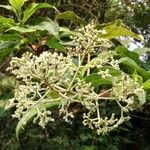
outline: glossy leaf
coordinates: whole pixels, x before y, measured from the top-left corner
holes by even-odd
[[[14,48],[17,43],[18,45],[18,42],[14,41],[1,41],[0,44],[0,60],[4,58],[10,54],[15,51],[15,48]]]
[[[119,20],[119,21],[112,22],[106,25],[105,24],[103,28],[100,28],[106,31],[106,34],[100,35],[101,37],[109,39],[116,38],[122,36],[129,36],[133,38],[137,39],[141,41],[144,41],[144,39],[142,35],[137,35],[139,34],[134,33],[125,25]],[[97,27],[97,28],[101,29],[98,27]]]
[[[137,74],[136,70],[132,75],[132,79],[136,81],[141,85],[143,84],[143,78]]]
[[[110,66],[104,66],[99,69],[103,71],[109,70],[109,74],[111,74],[113,76],[117,76],[121,75],[122,71],[121,73],[121,70],[118,70]]]
[[[44,8],[52,8],[56,10],[57,12],[57,9],[53,6],[47,3],[33,3],[27,8],[26,9],[23,14],[23,18],[22,22],[23,24],[26,23],[27,20],[38,10]]]
[[[0,51],[2,49],[6,49],[11,47],[17,42],[11,41],[1,41],[0,44]]]
[[[36,29],[30,28],[21,27],[17,26],[13,26],[15,27],[12,27],[8,30],[6,31],[13,30],[23,33],[27,33],[34,32],[36,31]]]
[[[132,71],[137,70],[137,74],[138,72],[144,79],[145,80],[149,79],[150,77],[150,72],[149,72],[138,66],[136,62],[130,58],[126,57],[124,57],[120,59],[119,62],[120,63],[126,65],[131,68],[134,70]]]
[[[66,37],[73,35],[71,36],[76,36],[81,37],[83,35],[79,32],[72,31],[68,28],[64,27],[60,27],[60,32],[62,32],[60,35],[60,37],[63,37],[68,36]]]
[[[108,33],[106,34],[105,34],[101,37],[110,39],[115,38],[121,36],[129,36],[139,40],[144,41],[143,37],[140,36],[125,28],[113,26],[109,27],[104,28],[104,30]]]
[[[100,30],[108,26],[114,25],[117,26],[121,26],[125,28],[130,29],[130,28],[123,23],[121,19],[119,19],[106,23],[98,24],[96,25],[96,29]]]
[[[143,63],[143,66],[145,69],[150,71],[150,61],[146,61],[148,62]]]
[[[122,57],[126,57],[126,56],[130,58],[136,62],[136,63],[140,63],[139,56],[138,54],[132,51],[130,51],[126,48],[122,46],[120,46],[115,49],[117,54],[118,54]]]
[[[11,25],[12,26],[17,24],[15,23],[14,19],[8,18],[1,16],[0,17],[0,23],[7,24]]]
[[[46,96],[50,99],[54,99],[53,100],[60,98],[60,95],[55,91],[51,90]]]
[[[55,37],[51,38],[50,38],[47,43],[47,46],[51,48],[54,48],[62,52],[66,52],[65,53],[67,52],[64,46],[61,44],[60,43]]]
[[[42,103],[42,102],[37,104],[35,107],[33,107],[27,111],[18,123],[16,129],[16,134],[18,141],[19,139],[19,135],[23,132],[24,128],[28,122],[32,120],[35,115],[36,115],[39,109],[39,111],[41,111],[46,108],[49,109],[51,109],[59,105],[59,102],[57,101],[53,101],[55,102],[46,103]],[[38,106],[38,110],[37,109]]]
[[[150,79],[145,82],[143,84],[144,89],[146,90],[150,89]]]
[[[85,21],[84,21],[72,11],[64,11],[66,12],[59,13],[55,18],[56,20],[63,19],[64,20],[68,20],[72,21],[76,23],[85,24]]]
[[[88,82],[92,83],[93,86],[106,85],[111,85],[112,84],[111,80],[112,81],[111,79],[102,79],[100,75],[94,73],[84,78],[85,81]]]
[[[100,58],[94,58],[82,68],[81,73],[83,77],[88,68],[92,68],[90,67],[92,66],[94,62],[95,62]]]
[[[9,28],[13,26],[12,25],[4,23],[0,23],[0,32],[3,32]]]
[[[12,48],[8,48],[6,49],[0,50],[0,60],[2,60],[7,56],[15,51],[16,50]]]
[[[140,67],[138,67],[137,70],[139,74],[143,77],[145,81],[149,79],[150,79],[150,72],[145,70],[146,69],[144,69]]]
[[[35,30],[39,30],[44,31],[44,30],[49,32],[51,34],[57,37],[58,37],[59,31],[59,27],[57,23],[58,22],[55,22],[50,19],[47,21],[41,22],[40,24],[33,26],[28,26],[32,31],[32,29]]]
[[[13,8],[16,8],[14,9],[19,10],[24,4],[27,0],[9,0],[9,2]]]
[[[18,34],[2,34],[4,35],[0,35],[0,40],[2,41],[6,41],[10,40],[14,41],[17,40],[21,40],[23,38]]]

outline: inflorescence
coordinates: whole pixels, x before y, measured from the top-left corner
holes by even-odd
[[[13,117],[20,119],[33,107],[37,108],[37,114],[33,120],[34,123],[38,122],[40,126],[44,128],[49,121],[54,121],[51,110],[46,109],[40,110],[38,107],[40,103],[51,103],[57,100],[59,104],[58,108],[61,115],[62,114],[65,121],[69,121],[74,117],[74,113],[69,110],[68,108],[70,104],[76,102],[81,104],[86,110],[83,114],[83,124],[88,127],[97,131],[97,134],[104,134],[116,128],[125,121],[129,119],[128,112],[131,111],[141,105],[145,102],[145,92],[136,80],[134,80],[120,69],[118,60],[114,58],[115,52],[108,49],[113,45],[109,40],[100,37],[100,35],[105,34],[105,31],[95,29],[94,24],[90,24],[82,28],[78,31],[83,35],[80,37],[71,37],[77,45],[67,47],[68,51],[67,56],[54,52],[46,51],[37,56],[28,52],[23,54],[21,58],[13,57],[11,61],[10,66],[8,69],[20,81],[20,85],[14,90],[14,96],[7,107],[7,108],[16,107]],[[93,70],[98,70],[93,73],[100,77],[98,79],[108,80],[111,82],[109,86],[105,85],[106,86],[95,87],[92,83],[85,80],[87,76],[91,75]],[[112,75],[110,68],[112,68],[118,72],[118,74]],[[75,58],[78,63],[73,63]],[[105,46],[104,50],[100,49]],[[103,68],[107,66],[107,70]]]

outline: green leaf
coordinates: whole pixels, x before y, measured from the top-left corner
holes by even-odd
[[[94,62],[95,62],[100,58],[95,57],[97,58],[94,58],[82,68],[81,73],[83,77],[87,69],[92,67]]]
[[[112,84],[112,80],[110,79],[102,79],[101,76],[95,73],[92,74],[84,78],[85,81],[87,82],[91,82],[93,86],[106,85],[111,85]]]
[[[18,45],[18,42],[14,41],[1,41],[0,44],[0,60],[4,58],[8,55],[12,53],[12,52],[16,50],[15,48],[14,48],[17,43]]]
[[[122,57],[124,58],[119,59],[119,63],[123,64],[133,69],[133,71],[137,70],[137,74],[138,73],[142,76],[144,80],[146,80],[150,78],[150,72],[148,72],[142,68],[138,66],[136,62],[132,59],[127,57]]]
[[[66,54],[66,50],[65,47],[61,44],[60,43],[54,36],[53,38],[49,39],[47,43],[47,46],[51,48],[54,48],[62,52],[65,52]]]
[[[0,23],[7,24],[11,26],[16,25],[15,21],[13,20],[15,19],[8,18],[1,16],[0,17]]]
[[[23,18],[22,22],[23,24],[26,23],[27,20],[38,10],[44,8],[52,8],[56,10],[57,12],[57,9],[53,6],[47,3],[33,3],[24,11],[23,16]]]
[[[4,23],[0,23],[0,31],[1,33],[5,32],[8,28],[12,27],[12,25]]]
[[[27,0],[9,0],[9,2],[13,8],[15,8],[17,10],[21,9],[21,8]]]
[[[102,59],[103,56],[101,55],[101,53],[98,56],[99,56],[94,58],[88,63],[85,66],[83,66],[81,71],[82,76],[84,76],[85,73],[88,68],[93,68],[93,64],[95,64],[95,62],[99,61],[99,59]],[[112,54],[113,54],[113,53]],[[103,54],[104,55],[104,54]],[[105,56],[104,56],[105,57]],[[95,66],[95,65],[94,66]]]
[[[17,79],[12,76],[7,77],[9,76],[3,76],[5,77],[0,77],[0,87],[10,89],[12,89],[18,86],[19,84],[17,80],[15,80]]]
[[[130,51],[126,48],[122,46],[120,46],[115,49],[117,54],[118,54],[122,57],[126,57],[126,56],[130,58],[136,62],[136,63],[140,63],[139,56],[138,54],[132,51]]]
[[[103,71],[109,70],[109,74],[111,74],[113,76],[118,76],[122,74],[121,70],[118,70],[110,66],[104,66],[99,69]]]
[[[95,150],[97,148],[95,146],[91,145],[89,146],[85,146],[84,145],[83,150]]]
[[[139,34],[134,33],[126,26],[121,22],[114,22],[105,26],[104,27],[103,29],[108,33],[101,35],[100,34],[101,37],[109,39],[115,38],[121,36],[129,36],[133,38],[137,39],[141,41],[144,41],[144,39],[142,35],[137,35]]]
[[[140,36],[125,28],[113,26],[109,27],[104,28],[104,30],[108,33],[106,34],[105,34],[101,37],[110,39],[115,38],[121,36],[129,36],[139,40],[144,41],[143,37]]]
[[[149,78],[150,80],[150,72],[145,70],[146,69],[144,69],[140,67],[138,67],[137,70],[139,74],[143,77],[144,81],[148,80]]]
[[[16,136],[19,141],[19,136],[23,131],[23,130],[27,123],[33,119],[33,118],[38,112],[37,107],[39,110],[40,111],[41,111],[46,108],[49,109],[53,109],[54,107],[59,105],[59,102],[58,101],[54,101],[52,102],[42,103],[42,102],[37,104],[35,107],[33,107],[27,111],[18,123],[16,129]]]
[[[11,11],[13,11],[15,10],[11,7],[13,6],[7,5],[0,5],[1,8],[4,8]]]
[[[114,25],[117,26],[121,26],[125,28],[130,29],[130,28],[123,23],[121,19],[117,19],[119,20],[115,20],[111,22],[99,24],[96,25],[96,29],[100,30],[108,26]]]
[[[2,60],[7,56],[15,51],[15,49],[13,48],[9,48],[1,50],[0,51],[0,60]]]
[[[46,96],[50,99],[54,99],[52,100],[60,98],[60,95],[55,91],[51,90]]]
[[[17,43],[13,41],[1,41],[0,44],[0,50],[2,49],[6,49],[11,47],[15,44]],[[0,52],[1,52],[2,51],[0,51]]]
[[[132,79],[136,81],[141,85],[143,84],[143,78],[137,74],[136,70],[132,75]]]
[[[12,27],[8,30],[6,31],[13,30],[23,33],[27,33],[34,32],[36,31],[36,29],[30,28],[21,27],[17,26],[13,26],[15,27]]]
[[[49,32],[51,34],[57,37],[58,37],[59,31],[59,27],[57,23],[58,22],[53,21],[50,19],[47,21],[41,22],[40,24],[33,26],[28,26],[29,28],[35,30],[39,30],[44,31],[45,30]]]
[[[143,63],[143,67],[147,70],[150,70],[150,60],[148,61]]]
[[[60,45],[61,44],[64,46],[76,46],[78,44],[76,42],[72,41],[65,41],[63,38],[63,41],[60,41]]]
[[[60,13],[57,15],[56,14],[55,20],[63,19],[64,20],[68,20],[72,21],[76,23],[85,24],[85,21],[83,20],[72,11],[67,11]]]
[[[15,33],[16,34],[4,34],[0,35],[0,40],[5,41],[11,40],[12,41],[19,40],[23,39],[22,38],[20,35]]]
[[[138,67],[137,63],[133,60],[132,59],[127,57],[122,57],[124,58],[119,59],[119,63],[121,63],[125,64],[130,67],[137,69]]]
[[[68,37],[72,35],[72,36],[76,36],[81,37],[83,35],[79,32],[72,31],[68,28],[64,27],[60,27],[60,32],[62,32],[60,35],[60,37],[66,37],[67,36]]]
[[[147,80],[147,81],[143,83],[143,86],[145,90],[146,90],[150,89],[150,79]]]

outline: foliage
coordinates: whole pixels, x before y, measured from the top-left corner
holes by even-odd
[[[40,136],[35,142],[42,139],[43,135],[47,141],[54,149],[59,149],[62,144],[61,149],[68,149],[71,145],[76,149],[94,149],[101,148],[116,149],[120,148],[121,141],[131,142],[121,136],[117,132],[117,137],[112,140],[113,134],[122,128],[119,126],[130,119],[131,111],[140,109],[146,101],[149,102],[150,93],[150,82],[149,61],[145,61],[139,60],[142,54],[149,51],[149,48],[138,49],[134,52],[129,51],[122,41],[121,43],[120,37],[130,37],[140,41],[144,41],[142,36],[132,32],[129,27],[124,24],[119,19],[105,24],[114,17],[119,18],[122,12],[112,16],[118,10],[123,10],[124,6],[128,5],[132,12],[136,11],[137,7],[131,7],[136,5],[128,4],[122,0],[122,4],[118,1],[102,1],[95,8],[100,7],[97,12],[89,9],[91,16],[87,15],[83,18],[89,21],[93,16],[95,21],[88,24],[75,13],[78,5],[72,5],[71,10],[61,12],[52,5],[45,3],[30,3],[25,0],[9,0],[9,5],[0,5],[0,7],[10,11],[10,15],[6,15],[0,16],[0,62],[2,62],[0,68],[4,67],[4,72],[12,75],[10,76],[0,73],[0,119],[7,124],[3,119],[7,117],[9,110],[13,117],[19,119],[16,129],[17,139],[26,127],[27,133],[19,144],[16,140],[13,130],[10,134],[12,137],[8,143],[6,141],[4,148],[9,147],[12,149],[20,148],[21,142],[28,136],[32,139],[36,138],[31,136],[34,131]],[[42,8],[55,10],[53,20],[43,15],[39,17],[33,17],[40,13]],[[63,135],[56,135],[51,131],[47,131],[48,128],[53,129],[57,123],[63,123],[60,129]],[[30,130],[32,120],[40,125],[45,130],[42,130],[36,125]],[[57,23],[64,24],[68,26],[76,30],[71,30],[65,27],[60,27]],[[74,134],[75,127],[71,128],[77,123],[79,129]],[[6,71],[4,66],[7,66],[11,58],[10,67]],[[62,4],[65,0],[60,2],[57,6],[60,10]],[[149,11],[145,5],[140,4],[145,11]],[[84,126],[91,128],[94,132],[87,129]],[[113,144],[108,145],[108,141],[112,141]],[[77,14],[82,11],[83,5]],[[81,16],[86,14],[87,9]],[[53,138],[49,138],[49,133]],[[63,118],[68,124],[64,123]],[[53,4],[59,3],[55,1]],[[124,10],[124,14],[128,10]],[[126,18],[130,17],[126,14]],[[129,20],[129,24],[133,23]],[[68,21],[72,23],[68,25]],[[104,23],[100,24],[96,21]],[[3,135],[0,136],[3,140]]]
[[[115,25],[110,25],[102,30],[97,30],[95,24],[89,24],[77,30],[80,32],[79,36],[71,36],[72,41],[72,45],[65,47],[68,51],[66,57],[61,53],[44,52],[38,56],[33,55],[30,53],[26,53],[20,58],[13,58],[8,69],[19,79],[23,81],[15,90],[14,97],[10,100],[10,104],[6,108],[16,107],[13,117],[20,119],[16,129],[17,138],[25,125],[34,117],[33,122],[38,122],[44,128],[49,121],[54,121],[51,111],[58,106],[60,113],[67,122],[71,122],[71,118],[74,118],[74,113],[68,108],[74,103],[81,104],[84,110],[83,117],[83,124],[92,129],[96,129],[97,134],[105,134],[116,128],[125,121],[129,119],[128,112],[140,107],[146,102],[146,94],[142,87],[143,81],[146,81],[150,74],[142,68],[129,56],[122,57],[121,53],[125,53],[124,48],[117,48],[116,51],[112,50],[113,43],[109,40],[110,36],[107,38],[103,38],[103,35],[110,34],[110,31],[104,30]],[[138,77],[133,78],[130,76],[130,72],[126,72],[118,65],[122,65],[122,64],[130,68],[134,67]],[[127,33],[133,36],[133,32],[130,31],[126,32],[121,32],[121,35]],[[140,75],[139,73],[141,69],[145,71],[145,74]],[[133,55],[139,55],[132,52]],[[104,51],[101,47],[105,47]],[[120,114],[116,113],[120,110]],[[139,62],[141,61],[137,58]]]
[[[7,116],[2,118],[0,118],[1,124],[0,144],[2,149],[24,149],[22,150],[29,149],[33,150],[36,149],[47,149],[51,148],[53,150],[58,149],[63,150],[68,149],[71,147],[76,150],[76,149],[93,148],[94,150],[103,149],[112,149],[114,148],[119,150],[120,149],[131,149],[135,148],[144,149],[149,149],[149,138],[148,140],[149,134],[149,127],[147,123],[150,121],[144,119],[148,114],[145,114],[145,117],[143,115],[143,119],[136,118],[135,118],[131,116],[132,126],[128,124],[124,124],[123,127],[125,128],[120,128],[116,131],[111,132],[109,135],[101,136],[97,135],[93,130],[93,132],[82,125],[79,121],[81,118],[79,113],[75,118],[74,118],[72,123],[70,124],[66,123],[62,120],[60,118],[55,121],[55,122],[48,125],[46,127],[44,130],[34,124],[28,124],[26,132],[21,136],[20,141],[17,141],[15,137],[14,130],[14,129],[16,125],[16,120],[10,118],[10,114],[7,114]]]
[[[1,41],[1,45],[3,45],[3,47],[1,47],[0,56],[1,60],[9,54],[16,50],[18,50],[26,46],[27,45],[28,47],[29,42],[36,40],[33,37],[26,33],[31,33],[36,31],[37,30],[35,27],[35,29],[27,27],[25,24],[35,11],[36,11],[41,8],[54,8],[54,9],[56,8],[46,3],[38,3],[40,4],[33,3],[27,7],[25,11],[22,10],[22,6],[23,6],[25,2],[24,0],[16,1],[11,0],[9,1],[10,5],[0,5],[0,7],[5,8],[11,11],[15,14],[17,19],[12,19],[4,17],[1,16],[0,18],[1,30],[0,28],[1,33],[0,37]],[[5,32],[5,34],[2,33]],[[28,38],[31,37],[33,38]]]
[[[57,13],[55,20],[62,19],[68,19],[82,24],[83,20],[74,13],[75,12],[68,11],[61,13],[54,6],[47,3],[33,3],[26,5],[25,4],[25,0],[15,1],[16,0],[9,1],[10,5],[0,5],[1,8],[3,8],[7,9],[12,12],[15,16],[16,17],[10,18],[0,16],[0,26],[1,24],[0,31],[0,46],[1,44],[0,53],[0,60],[4,59],[7,56],[15,51],[19,52],[17,51],[23,52],[29,50],[35,51],[36,54],[39,50],[39,53],[43,48],[44,50],[44,46],[48,47],[64,49],[62,45],[60,43],[61,40],[59,35],[60,31],[62,35],[63,31],[60,30],[60,29],[56,21],[52,21],[50,18],[46,17],[41,17],[34,20],[34,23],[30,24],[30,19],[36,11],[43,8],[48,9],[54,9]],[[22,7],[25,5],[25,10]]]

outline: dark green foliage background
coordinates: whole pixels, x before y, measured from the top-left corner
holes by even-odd
[[[0,119],[1,123],[0,128],[1,128],[0,141],[0,145],[1,149],[26,150],[26,149],[35,150],[41,150],[39,149],[45,150],[49,149],[54,150],[68,150],[66,149],[75,150],[99,150],[103,149],[110,150],[127,150],[125,149],[149,150],[150,147],[149,142],[149,136],[150,132],[149,130],[150,125],[144,116],[139,118],[132,117],[131,121],[118,128],[117,130],[112,132],[108,135],[104,136],[99,136],[90,130],[80,124],[80,115],[76,116],[75,120],[73,120],[72,124],[65,123],[64,121],[60,119],[53,123],[47,126],[45,130],[42,130],[40,126],[34,125],[28,125],[26,131],[22,135],[19,142],[16,140],[14,132],[17,121],[11,119],[9,114],[4,117]],[[139,117],[139,113],[138,116]]]

